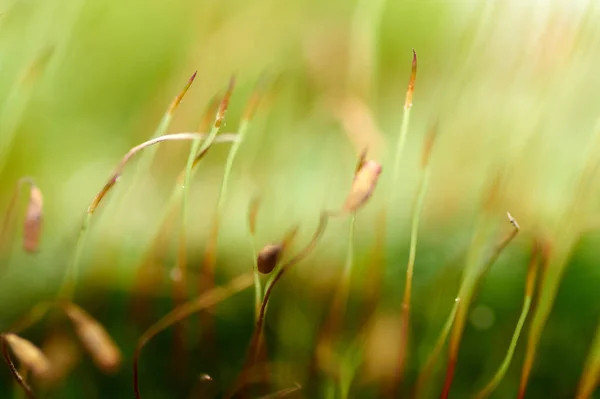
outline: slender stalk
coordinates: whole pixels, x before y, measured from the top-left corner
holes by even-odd
[[[457,310],[456,319],[452,331],[446,377],[440,399],[447,399],[450,391],[457,361],[460,344],[468,310],[471,300],[474,294],[474,289],[482,278],[489,270],[506,247],[516,236],[519,232],[520,228],[515,219],[508,213],[507,214],[509,221],[513,226],[512,231],[496,246],[488,260],[481,269],[476,270],[472,273],[467,272],[459,290],[459,294],[460,302]]]
[[[407,264],[404,294],[402,304],[401,325],[399,351],[399,355],[396,373],[392,381],[393,386],[389,387],[390,392],[393,396],[397,396],[402,383],[406,361],[408,348],[408,340],[410,321],[410,310],[412,291],[412,285],[416,255],[419,222],[430,177],[430,159],[433,146],[437,133],[438,122],[436,122],[429,131],[425,141],[421,156],[421,175],[413,209],[410,238],[409,251],[409,256]]]
[[[260,308],[259,316],[256,323],[253,336],[250,346],[251,363],[254,364],[259,352],[267,306],[274,287],[279,280],[281,279],[285,272],[308,256],[314,249],[318,243],[324,232],[330,215],[328,212],[322,212],[320,218],[317,228],[308,244],[303,249],[281,266],[270,282],[267,284]]]
[[[600,383],[600,324],[598,324],[596,331],[594,340],[590,349],[583,373],[580,380],[578,389],[576,399],[590,399]]]
[[[341,278],[331,304],[329,311],[329,316],[327,319],[326,326],[323,332],[325,335],[324,339],[329,341],[336,337],[341,329],[346,311],[347,302],[348,300],[353,266],[354,262],[354,245],[355,225],[356,215],[354,212],[350,214],[349,220],[347,241],[345,262]]]
[[[509,367],[522,329],[528,315],[535,287],[538,265],[538,248],[536,244],[534,248],[530,262],[529,261],[528,273],[526,281],[524,300],[520,316],[515,329],[506,355],[498,370],[490,381],[475,397],[477,399],[483,399],[488,397],[497,387],[504,377]]]
[[[23,390],[21,385],[17,382],[14,383],[13,395],[13,399],[21,399],[25,397],[26,395],[25,391]],[[29,372],[28,368],[24,365],[21,365],[20,368],[19,372],[21,375],[24,381],[26,381],[28,377],[28,372]]]
[[[345,312],[345,308],[347,304],[353,267],[354,265],[354,244],[355,228],[356,214],[352,213],[350,216],[347,241],[347,250],[346,257],[342,279],[340,288],[341,288],[340,302],[341,306],[340,313],[341,318]]]
[[[187,241],[188,205],[189,190],[194,162],[198,154],[205,154],[211,147],[221,128],[233,89],[235,80],[232,78],[225,94],[221,101],[217,111],[213,125],[208,135],[203,142],[198,137],[192,141],[191,149],[187,160],[182,191],[181,223],[180,227],[179,246],[176,267],[175,265],[176,278],[174,282],[174,293],[175,305],[178,306],[186,300],[187,294],[187,263],[186,259]],[[181,357],[183,353],[184,329],[182,324],[178,324],[176,331],[176,353]]]
[[[260,277],[260,273],[258,269],[258,264],[257,259],[258,255],[256,250],[254,236],[251,239],[251,245],[253,260],[253,274],[255,293],[255,322],[257,321],[260,313],[260,307],[262,300],[262,285]]]
[[[301,385],[297,383],[292,387],[289,387],[267,395],[259,397],[258,399],[276,399],[285,397],[289,395],[302,389]]]
[[[243,116],[238,131],[238,140],[230,147],[225,164],[223,177],[221,181],[213,223],[210,236],[205,251],[203,263],[203,277],[205,280],[204,289],[210,289],[214,284],[214,272],[216,261],[216,256],[218,241],[219,227],[227,197],[227,192],[229,185],[229,181],[234,162],[240,147],[245,138],[251,122],[259,103],[263,93],[263,85],[264,81],[260,80],[258,86],[254,91],[244,111]],[[258,301],[258,294],[256,294],[260,288],[260,279],[256,270],[255,275],[255,295]],[[253,255],[257,254],[253,244]],[[208,324],[212,321],[206,320]],[[258,317],[258,310],[255,316]],[[256,256],[254,257],[256,262]]]
[[[196,70],[188,80],[183,88],[173,99],[159,123],[151,138],[152,139],[165,135],[170,125],[176,110],[179,106],[192,84],[197,74]],[[143,156],[141,158],[134,172],[133,182],[137,182],[140,176],[148,174],[149,169],[156,153],[155,148]]]
[[[584,158],[583,168],[569,205],[565,207],[566,211],[558,224],[554,239],[556,246],[552,251],[551,257],[541,279],[537,304],[529,330],[525,357],[522,368],[518,399],[524,398],[528,383],[535,359],[540,338],[553,305],[554,300],[561,279],[569,259],[571,251],[587,221],[587,214],[583,211],[587,209],[593,196],[594,192],[591,188],[596,186],[592,183],[597,176],[600,164],[597,156],[600,145],[600,118],[589,141]]]
[[[454,302],[452,309],[440,333],[433,350],[429,356],[420,372],[411,397],[414,398],[418,398],[422,396],[423,390],[427,384],[433,373],[436,362],[439,355],[445,344],[455,319],[459,304],[460,298],[457,297]]]
[[[226,160],[223,177],[221,183],[218,199],[217,208],[217,215],[222,215],[223,207],[225,202],[231,171],[240,146],[244,140],[249,127],[263,95],[265,80],[260,80],[257,87],[252,94],[250,99],[245,109],[238,131],[238,140],[231,146]]]
[[[148,328],[138,340],[136,346],[133,358],[133,377],[134,393],[136,398],[140,399],[141,395],[139,391],[139,361],[142,349],[153,337],[171,326],[197,312],[220,303],[231,296],[251,286],[253,281],[251,273],[247,273],[233,279],[226,285],[221,287],[217,287],[212,290],[177,307]]]
[[[141,264],[137,269],[136,286],[135,292],[147,290],[155,283],[156,277],[153,282],[149,283],[143,279],[147,274],[152,271],[150,268],[156,258],[164,253],[169,246],[167,242],[169,237],[173,235],[172,230],[175,223],[177,211],[176,206],[183,203],[182,199],[187,171],[187,164],[179,175],[168,202],[160,219],[160,223],[157,232],[150,245],[150,249],[146,254]],[[207,131],[213,123],[214,117],[217,112],[221,101],[216,95],[210,102],[201,120],[199,128],[200,131]],[[146,301],[141,292],[140,295],[136,295],[133,300],[134,314],[138,321],[142,321],[146,312]],[[190,180],[193,178],[200,160],[206,155],[207,151],[199,152],[195,151],[192,166]],[[179,251],[186,251],[182,247],[182,242],[180,239]],[[215,140],[219,140],[218,136]]]
[[[95,211],[108,192],[114,187],[121,175],[124,168],[134,155],[146,148],[160,143],[166,141],[172,141],[193,140],[205,137],[205,135],[200,133],[177,133],[175,134],[161,136],[145,142],[134,147],[123,157],[102,189],[97,194],[89,205],[80,229],[74,254],[65,274],[61,288],[59,292],[59,297],[69,300],[73,297],[81,257],[87,236],[92,217]],[[236,139],[237,135],[221,135],[219,142],[230,142]]]
[[[256,229],[256,221],[260,203],[260,199],[255,197],[249,202],[248,217],[248,228],[250,239],[250,244],[252,252],[255,295],[255,323],[258,319],[260,311],[260,305],[262,301],[262,296],[263,294],[259,268],[258,267],[258,254],[256,248],[256,241],[255,237]]]
[[[2,351],[4,359],[8,366],[14,378],[17,383],[23,390],[26,394],[28,398],[32,399],[36,397],[35,396],[31,388],[27,383],[16,367],[11,358],[6,341],[3,334],[1,334],[0,339],[2,347]]]
[[[392,173],[392,187],[396,187],[400,170],[400,166],[410,122],[410,115],[412,107],[412,102],[417,71],[417,54],[413,48],[413,57],[411,74],[406,95],[402,123],[396,148]],[[394,193],[392,190],[392,201]]]
[[[417,193],[416,204],[412,219],[410,244],[409,249],[409,257],[406,272],[406,276],[405,287],[402,305],[402,323],[400,337],[400,345],[398,367],[396,381],[398,387],[401,383],[405,367],[408,347],[408,339],[410,320],[410,312],[412,289],[412,284],[416,254],[418,235],[419,220],[421,215],[425,196],[429,182],[430,171],[427,167],[423,172]]]

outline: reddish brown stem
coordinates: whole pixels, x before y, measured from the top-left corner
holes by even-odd
[[[472,292],[460,297],[460,302],[458,306],[456,318],[452,333],[449,352],[449,357],[445,381],[440,398],[447,399],[449,395],[455,371],[459,348],[467,312],[473,293]],[[509,221],[513,226],[513,230],[496,246],[490,257],[481,270],[475,278],[474,290],[476,290],[477,286],[482,278],[486,274],[502,252],[515,237],[518,233],[520,228],[515,219],[509,214],[507,214]]]
[[[3,356],[15,380],[18,384],[23,390],[30,399],[34,399],[35,396],[31,388],[24,379],[19,372],[13,362],[10,355],[6,341],[3,334],[0,337],[2,349]]]
[[[216,305],[234,294],[243,290],[251,286],[253,281],[252,273],[247,273],[233,279],[226,286],[217,287],[210,291],[177,307],[147,329],[139,339],[136,346],[133,358],[133,376],[134,394],[137,399],[141,399],[141,395],[139,389],[139,361],[142,349],[153,337],[167,328],[197,312],[209,307]]]

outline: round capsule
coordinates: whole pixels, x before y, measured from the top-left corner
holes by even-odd
[[[270,273],[275,267],[279,261],[281,257],[283,250],[283,246],[280,242],[276,244],[268,244],[264,246],[261,250],[258,255],[257,260],[258,269],[261,273],[266,274]]]

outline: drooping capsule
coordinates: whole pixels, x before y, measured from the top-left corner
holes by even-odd
[[[378,162],[371,160],[363,162],[358,171],[356,172],[349,195],[347,197],[343,207],[343,211],[350,213],[356,212],[361,207],[362,207],[371,196],[376,186],[380,173],[381,175],[382,167]]]
[[[122,359],[121,353],[119,349],[108,333],[101,324],[81,308],[73,304],[69,303],[64,306],[65,312],[74,325],[75,331],[79,339],[92,358],[97,367],[107,373],[111,373],[115,371],[120,367]]]
[[[281,258],[283,251],[284,246],[283,243],[272,243],[264,246],[259,253],[257,259],[258,270],[264,274],[269,274],[275,267],[278,263]]]
[[[8,344],[18,361],[33,372],[38,377],[45,377],[48,373],[50,369],[50,364],[48,360],[41,350],[31,342],[12,333],[2,334],[2,339]]]

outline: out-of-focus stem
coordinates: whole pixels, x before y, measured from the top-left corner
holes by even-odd
[[[535,282],[537,274],[538,256],[538,250],[537,245],[534,248],[528,269],[523,306],[506,355],[498,370],[490,381],[475,397],[477,399],[483,399],[489,396],[497,387],[505,375],[509,367],[522,329],[529,311],[535,287]]]

